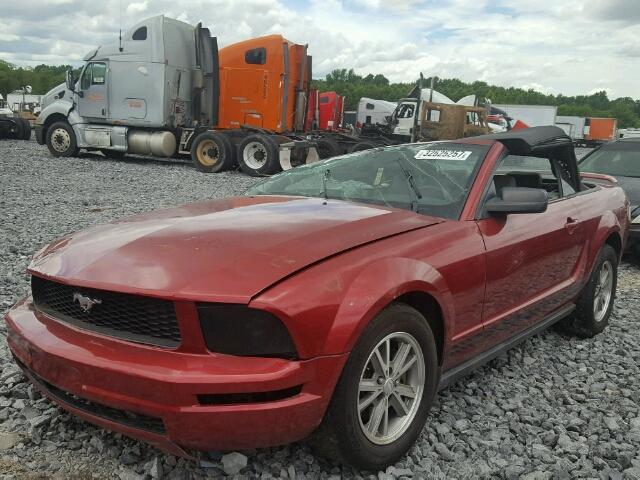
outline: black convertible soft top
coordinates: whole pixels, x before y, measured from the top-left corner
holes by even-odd
[[[576,191],[580,191],[582,188],[572,139],[561,129],[555,126],[540,126],[500,133],[473,137],[474,139],[493,140],[502,143],[513,155],[545,157],[551,159],[553,164],[560,168],[562,177],[572,185]]]
[[[522,155],[529,155],[534,152],[551,148],[566,147],[573,147],[572,139],[560,128],[555,126],[540,126],[500,133],[479,136],[473,138],[488,140],[495,140],[504,144],[513,154]]]

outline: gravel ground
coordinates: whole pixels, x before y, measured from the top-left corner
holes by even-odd
[[[593,340],[566,338],[552,331],[536,336],[438,395],[427,427],[409,455],[385,472],[361,472],[320,461],[304,442],[281,448],[244,452],[221,462],[214,458],[201,465],[163,454],[148,445],[105,431],[72,417],[39,396],[12,363],[4,340],[0,344],[0,478],[92,478],[149,479],[222,478],[235,465],[240,468],[247,455],[247,466],[235,477],[244,478],[453,478],[563,479],[567,478],[640,479],[640,344],[638,338],[640,268],[632,262],[621,266],[618,297],[610,328]],[[238,173],[203,175],[186,163],[162,161],[111,161],[94,154],[72,159],[55,159],[34,142],[1,141],[0,146],[0,211],[3,225],[0,234],[0,309],[3,313],[28,291],[28,278],[24,272],[31,254],[44,244],[68,232],[138,212],[207,198],[238,194],[255,181]],[[0,334],[7,334],[3,323]]]

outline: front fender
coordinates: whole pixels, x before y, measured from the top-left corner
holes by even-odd
[[[397,298],[409,292],[424,292],[433,297],[441,307],[444,318],[453,317],[453,300],[446,281],[436,269],[424,262],[407,258],[385,258],[376,261],[365,268],[350,285],[340,305],[325,345],[325,354],[337,354],[351,351],[364,329],[377,314]]]
[[[41,126],[47,124],[47,119],[53,115],[56,114],[62,115],[66,118],[68,118],[69,114],[73,107],[73,103],[66,100],[58,100],[45,107],[37,118],[36,120],[36,124]]]
[[[269,311],[280,317],[291,333],[301,358],[338,354],[349,352],[364,329],[374,316],[395,299],[408,292],[417,291],[428,293],[440,304],[445,318],[453,318],[453,302],[449,288],[441,274],[429,264],[407,258],[382,256],[372,259],[353,251],[320,263],[276,284],[252,300],[249,306]]]

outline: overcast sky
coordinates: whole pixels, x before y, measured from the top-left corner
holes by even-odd
[[[611,97],[628,96],[640,99],[640,0],[314,0],[188,0],[0,0],[0,58],[21,65],[80,63],[83,56],[94,46],[115,41],[120,23],[126,29],[144,18],[161,13],[194,24],[201,21],[216,35],[221,47],[239,40],[279,32],[297,43],[307,43],[314,58],[314,78],[322,77],[334,68],[354,68],[357,73],[382,73],[392,81],[414,81],[422,70],[426,76],[457,77],[466,81],[481,80],[498,85],[531,88],[547,93],[584,94],[606,89]]]

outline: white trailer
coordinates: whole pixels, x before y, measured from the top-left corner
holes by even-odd
[[[556,121],[556,125],[561,128],[577,143],[581,142],[584,138],[586,122],[586,117],[570,116],[557,116]]]
[[[362,97],[359,102],[357,113],[357,122],[360,124],[369,124],[373,125],[378,124],[386,124],[387,120],[386,117],[391,116],[397,106],[397,102],[392,102]]]
[[[618,138],[640,138],[640,129],[638,128],[628,128],[626,129],[619,129],[618,132]]]
[[[7,95],[7,104],[12,110],[17,112],[24,111],[32,111],[36,106],[40,106],[42,95],[28,93],[28,91],[22,92],[22,90],[15,90]]]
[[[493,106],[506,112],[507,116],[511,118],[511,125],[514,125],[518,119],[529,127],[542,126],[552,126],[556,125],[557,110],[557,106],[527,105],[502,105],[494,104]]]

